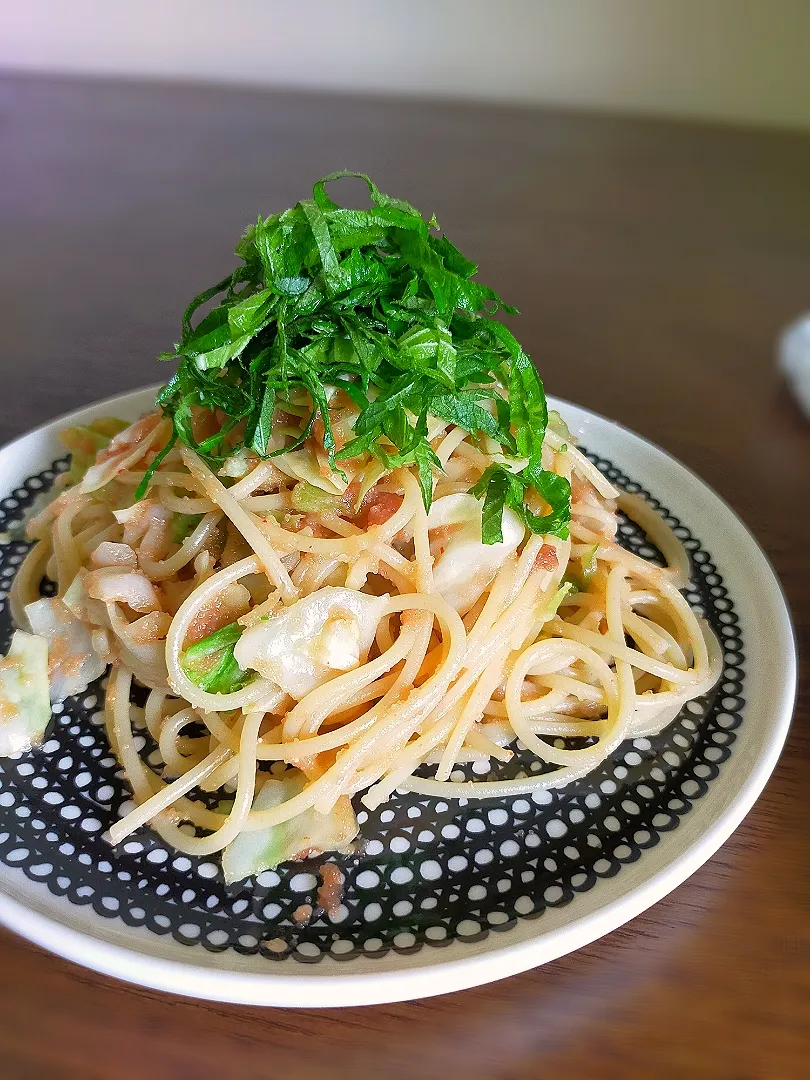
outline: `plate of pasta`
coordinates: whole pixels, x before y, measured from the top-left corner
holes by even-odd
[[[238,267],[188,305],[166,384],[105,401],[38,429],[0,451],[0,919],[12,929],[87,966],[148,986],[212,999],[295,1006],[374,1003],[446,992],[519,972],[585,944],[642,911],[693,872],[736,827],[763,787],[785,739],[795,687],[795,648],[780,587],[756,542],[721,499],[665,452],[605,418],[548,397],[529,357],[499,315],[515,311],[475,279],[477,268],[409,204],[385,195],[365,176],[370,209],[345,209],[326,190],[340,174],[318,181],[311,197],[250,227],[237,244]]]

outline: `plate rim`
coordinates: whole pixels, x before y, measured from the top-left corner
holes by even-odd
[[[317,975],[295,965],[278,972],[240,971],[155,955],[134,945],[119,944],[68,923],[8,894],[0,881],[0,923],[43,948],[92,970],[149,988],[200,999],[252,1005],[295,1007],[347,1007],[428,997],[474,987],[529,970],[589,944],[637,916],[680,885],[720,848],[752,808],[775,768],[790,727],[797,689],[797,646],[790,610],[779,577],[755,536],[727,502],[685,464],[657,444],[620,423],[567,400],[549,395],[549,407],[575,410],[586,419],[608,425],[674,465],[733,520],[739,536],[765,575],[758,587],[771,594],[785,648],[781,682],[774,697],[771,738],[759,749],[752,768],[710,827],[656,871],[607,902],[552,929],[542,930],[524,940],[504,943],[470,955],[444,959],[441,953],[419,954],[417,962],[387,970],[345,971],[319,966]],[[115,394],[46,421],[0,447],[0,474],[9,454],[29,437],[50,435],[56,427],[158,391],[160,383]]]

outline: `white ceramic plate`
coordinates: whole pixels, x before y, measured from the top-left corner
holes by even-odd
[[[213,863],[178,857],[146,830],[114,853],[101,837],[126,795],[99,724],[97,694],[64,704],[42,748],[18,761],[0,762],[0,920],[21,935],[77,963],[135,983],[194,997],[255,1004],[316,1007],[380,1003],[445,993],[513,975],[579,948],[636,916],[682,882],[718,849],[750,809],[773,769],[787,732],[795,694],[795,649],[790,621],[778,582],[757,543],[726,504],[684,466],[633,433],[582,408],[552,400],[583,445],[617,483],[654,497],[679,530],[692,554],[695,586],[687,597],[707,614],[724,642],[726,668],[716,692],[685,710],[660,737],[625,744],[601,771],[568,788],[533,799],[496,800],[459,807],[407,795],[363,821],[366,853],[347,867],[346,917],[336,924],[323,917],[299,933],[289,918],[292,907],[310,897],[314,879],[295,865],[227,890]],[[153,388],[105,401],[44,426],[0,450],[0,531],[22,516],[36,494],[53,479],[54,462],[65,455],[56,433],[63,427],[113,413],[131,420],[154,404]],[[6,590],[25,547],[20,542],[0,544],[0,589]],[[645,553],[645,538],[626,525],[625,541]],[[11,630],[6,613],[0,630],[4,644]]]

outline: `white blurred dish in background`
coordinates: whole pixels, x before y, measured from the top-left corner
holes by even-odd
[[[810,419],[810,314],[806,314],[788,326],[780,338],[778,346],[778,359],[779,365],[806,417]]]

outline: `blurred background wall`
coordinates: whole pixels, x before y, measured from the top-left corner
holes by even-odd
[[[280,86],[538,103],[810,129],[810,0],[406,0],[22,0],[0,0],[0,67],[12,70],[234,82]]]

